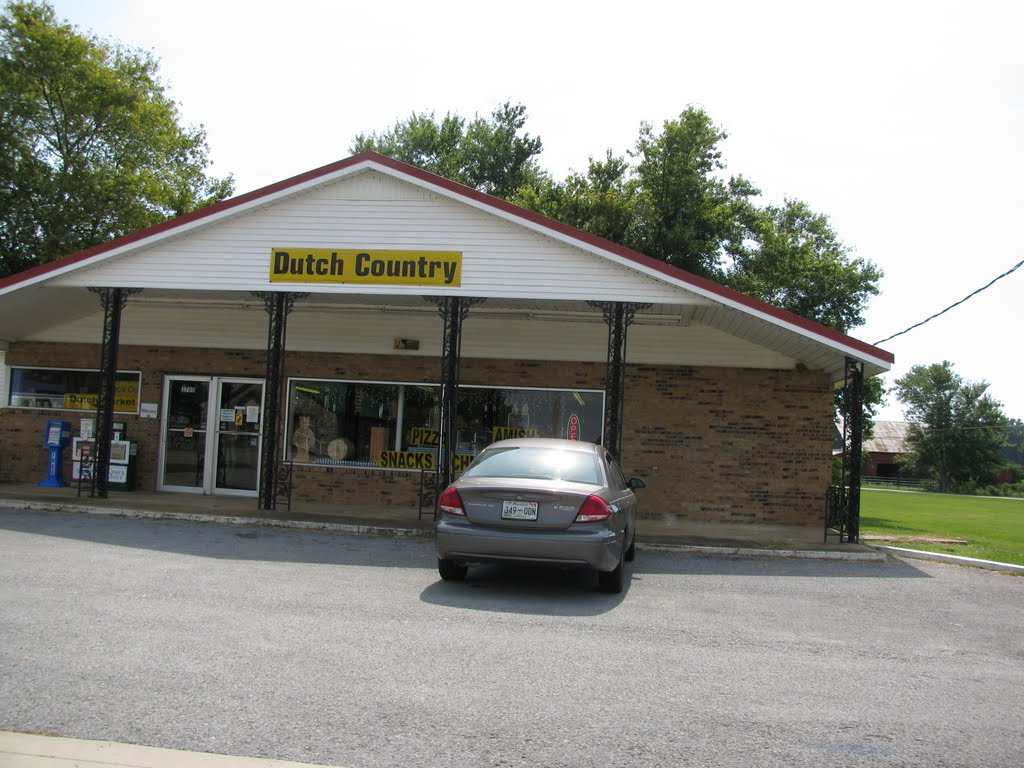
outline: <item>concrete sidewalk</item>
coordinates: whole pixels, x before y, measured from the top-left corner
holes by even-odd
[[[332,768],[299,762],[202,753],[101,741],[74,739],[51,736],[0,731],[0,766],[7,768],[246,768]]]
[[[100,514],[141,518],[166,519],[330,531],[355,534],[425,537],[432,536],[434,522],[430,513],[421,517],[416,508],[351,506],[342,504],[294,502],[290,512],[282,505],[275,511],[258,510],[256,499],[250,497],[220,496],[143,491],[111,492],[107,500],[78,495],[75,486],[63,488],[43,488],[33,484],[1,484],[0,489],[0,506],[43,511]],[[793,557],[852,560],[884,560],[886,556],[873,548],[862,544],[839,543],[834,535],[826,543],[823,527],[777,525],[706,523],[690,521],[670,515],[641,517],[638,524],[637,541],[640,549],[702,552],[708,554]]]

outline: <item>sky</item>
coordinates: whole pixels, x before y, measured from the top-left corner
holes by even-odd
[[[507,3],[391,0],[385,3],[244,0],[52,0],[57,16],[102,38],[151,51],[160,59],[160,73],[186,124],[205,126],[214,176],[233,175],[240,194],[346,157],[356,134],[385,130],[413,112],[486,116],[507,100],[527,107],[526,131],[544,141],[539,164],[558,180],[611,149],[619,155],[634,147],[642,121],[659,126],[691,105],[703,108],[729,136],[720,146],[728,173],[745,176],[762,190],[762,204],[797,198],[829,217],[842,242],[886,273],[854,337],[873,344],[953,304],[1024,259],[1020,238],[1024,190],[1024,3],[1019,0],[866,0],[856,3],[744,0],[695,3],[660,0]],[[964,379],[990,382],[989,392],[1011,417],[1024,418],[1024,266],[948,314],[880,346],[897,357],[886,386],[915,366],[949,360]],[[891,394],[878,418],[900,420],[903,410]]]

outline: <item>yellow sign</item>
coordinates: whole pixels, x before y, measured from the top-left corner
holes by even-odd
[[[416,452],[382,451],[380,455],[379,464],[382,468],[432,470],[436,469],[435,452]]]
[[[380,467],[392,469],[410,469],[432,471],[436,470],[436,453],[432,451],[382,451],[379,455],[378,463]],[[460,473],[465,470],[476,456],[472,454],[455,454],[453,458],[453,472]]]
[[[114,412],[133,413],[138,412],[138,383],[134,381],[120,381],[115,383]],[[62,408],[71,410],[94,411],[98,408],[99,395],[95,393],[65,393]]]
[[[410,444],[414,446],[431,447],[439,447],[439,432],[436,430],[416,427],[411,429]]]
[[[271,249],[270,268],[270,282],[313,283],[325,284],[344,283],[455,287],[461,285],[462,252],[451,251],[357,250],[316,249],[286,247]]]
[[[492,442],[500,440],[522,438],[531,438],[539,436],[537,428],[524,428],[502,427],[492,427]]]

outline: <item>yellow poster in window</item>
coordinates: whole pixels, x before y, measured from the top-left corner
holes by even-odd
[[[114,411],[124,413],[138,413],[138,393],[139,385],[137,381],[115,381]],[[99,393],[64,393],[62,409],[88,411],[94,411],[98,408]]]

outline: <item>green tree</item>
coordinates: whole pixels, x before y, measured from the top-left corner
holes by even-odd
[[[816,213],[804,202],[787,199],[783,205],[756,206],[757,188],[743,177],[719,178],[726,167],[718,144],[728,136],[701,110],[690,107],[656,134],[649,124],[643,124],[636,146],[630,153],[635,165],[609,151],[603,161],[591,160],[587,174],[572,173],[561,183],[546,179],[535,187],[518,190],[512,201],[699,275],[711,278],[750,295],[845,333],[862,323],[867,300],[877,294],[881,271],[870,261],[852,256],[824,214]]]
[[[534,185],[521,187],[511,198],[512,202],[621,245],[629,242],[637,214],[638,201],[636,183],[630,176],[630,168],[626,158],[615,155],[608,149],[605,159],[596,161],[591,156],[587,173],[570,172],[564,182],[556,182],[545,176]]]
[[[725,283],[737,290],[845,333],[864,322],[863,314],[868,300],[877,293],[882,272],[871,262],[851,255],[850,249],[841,242],[826,216],[815,212],[803,201],[787,199],[782,206],[770,205],[748,212],[746,224],[747,237],[742,247],[733,252],[733,261],[725,276]]]
[[[1012,464],[1017,466],[1018,470],[1024,470],[1024,420],[1013,418],[1007,422],[1006,437],[1006,445],[1001,454],[1003,458]]]
[[[728,136],[703,110],[690,106],[677,119],[664,121],[661,133],[655,133],[651,124],[642,122],[636,148],[630,153],[636,160],[637,215],[627,245],[657,259],[704,277],[721,280],[725,257],[739,248],[744,235],[743,214],[759,190],[744,178],[736,176],[724,180],[719,176],[726,167],[718,144]]]
[[[727,136],[704,111],[690,106],[677,119],[665,121],[659,133],[649,123],[642,123],[636,145],[628,154],[631,161],[608,150],[604,160],[595,161],[592,156],[586,174],[573,172],[561,183],[546,179],[536,188],[518,190],[514,202],[703,277],[721,280],[726,257],[741,247],[744,237],[744,214],[759,191],[742,177],[719,178],[725,166],[718,143]]]
[[[942,364],[917,365],[895,383],[895,391],[904,408],[905,416],[912,424],[908,438],[910,450],[905,462],[916,475],[935,478],[944,493],[954,485],[972,487],[987,479],[1000,465],[1000,449],[1006,445],[1005,433],[1008,421],[998,402],[986,394],[988,383],[967,381],[954,372],[952,364],[945,360]]]
[[[492,195],[507,199],[517,190],[529,184],[538,184],[544,176],[535,160],[543,148],[541,139],[522,132],[527,119],[525,106],[506,103],[493,110],[490,120],[478,116],[468,122],[463,118],[449,113],[439,123],[433,113],[412,114],[408,119],[397,121],[393,128],[379,133],[358,134],[351,147],[353,153],[372,150],[411,164]]]
[[[151,54],[92,37],[57,19],[51,6],[43,2],[8,2],[0,19],[0,211],[0,275],[8,274],[111,239],[230,196],[234,180],[210,178],[204,173],[209,163],[204,129],[179,126],[177,108],[157,76],[157,63]]]

